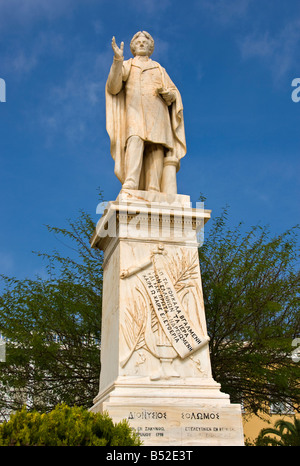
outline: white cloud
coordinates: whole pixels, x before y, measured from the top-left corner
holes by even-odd
[[[90,136],[93,130],[97,127],[97,135],[102,124],[105,129],[104,91],[106,80],[112,59],[112,53],[105,51],[97,55],[84,49],[80,52],[78,52],[74,60],[73,64],[68,67],[68,74],[57,84],[51,86],[42,102],[39,110],[41,114],[37,117],[47,133],[48,139],[63,134],[70,142],[75,143],[81,141]]]
[[[201,0],[199,3],[197,0],[196,6],[203,11],[210,15],[213,20],[224,25],[229,25],[243,17],[247,14],[248,8],[252,0]]]
[[[276,48],[276,41],[272,38],[268,32],[260,33],[255,32],[247,35],[240,45],[241,54],[244,59],[255,57],[262,57],[260,58],[270,57],[274,52]]]
[[[26,74],[32,71],[33,68],[37,65],[38,61],[38,56],[39,54],[37,50],[32,50],[27,54],[25,50],[21,50],[16,51],[15,54],[6,60],[6,69],[10,70],[11,72],[16,73],[20,75]]]
[[[139,11],[140,12],[144,12],[144,14],[152,16],[156,16],[161,13],[165,10],[170,6],[172,6],[172,4],[171,0],[141,0],[137,2],[136,0],[129,0],[129,2],[133,5],[134,9]]]
[[[94,27],[95,34],[99,35],[103,33],[104,29],[104,27],[103,22],[98,19],[92,22],[93,29]]]
[[[35,38],[33,42],[29,41],[25,43],[19,43],[21,42],[12,40],[7,46],[6,55],[2,57],[2,70],[6,73],[12,73],[15,78],[23,77],[33,71],[38,66],[41,59],[45,56],[50,54],[61,55],[65,47],[63,35],[52,32],[40,32]]]
[[[170,47],[170,42],[167,41],[163,39],[156,35],[153,38],[155,43],[155,47],[154,51],[155,55],[155,60],[159,60],[158,61],[162,60],[167,61],[168,54]]]
[[[240,43],[240,49],[243,60],[254,58],[262,59],[264,63],[268,66],[275,80],[279,80],[286,75],[293,65],[298,64],[299,56],[297,53],[299,49],[300,41],[300,20],[296,19],[288,22],[279,32],[271,34],[269,31],[257,31],[247,35]]]
[[[0,274],[6,275],[10,275],[13,271],[15,264],[15,262],[12,254],[8,252],[4,251],[0,252]]]
[[[32,25],[35,21],[45,18],[49,20],[52,20],[68,12],[71,12],[77,4],[83,0],[4,0],[0,0],[0,30],[9,30],[14,27],[26,27]]]

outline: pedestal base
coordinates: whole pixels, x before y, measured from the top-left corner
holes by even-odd
[[[97,412],[107,411],[115,422],[125,419],[136,429],[145,445],[243,445],[243,436],[241,412],[239,405],[230,404],[229,396],[220,391],[220,386],[212,378],[209,350],[209,337],[207,333],[199,262],[197,233],[203,228],[210,215],[210,211],[191,208],[189,196],[139,191],[122,190],[116,201],[108,204],[106,212],[100,220],[90,244],[104,250],[103,274],[103,302],[101,345],[101,372],[99,392],[90,411]]]
[[[244,446],[242,422],[240,405],[230,403],[228,395],[220,392],[219,385],[212,380],[193,380],[181,380],[179,384],[172,380],[168,383],[154,383],[140,380],[119,380],[98,395],[91,411],[96,412],[102,412],[107,411],[115,423],[127,418],[131,427],[136,430],[145,446]]]

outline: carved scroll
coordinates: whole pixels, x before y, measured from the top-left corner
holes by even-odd
[[[169,368],[167,372],[173,376],[179,376],[170,370],[170,365],[177,356],[183,359],[189,356],[201,347],[208,343],[209,338],[204,335],[197,309],[197,300],[199,300],[199,293],[196,285],[198,277],[197,267],[199,266],[197,255],[182,250],[180,258],[177,253],[174,257],[166,259],[166,253],[162,245],[158,245],[151,253],[149,257],[137,265],[121,272],[120,278],[124,279],[136,274],[141,285],[136,287],[133,295],[131,308],[126,308],[126,317],[122,326],[123,336],[130,351],[121,364],[123,368],[136,350],[144,348],[165,364],[169,362]],[[156,260],[157,254],[164,258],[163,263],[157,265]],[[194,320],[189,314],[188,304],[192,301],[192,309]]]

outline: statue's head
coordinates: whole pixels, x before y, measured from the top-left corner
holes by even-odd
[[[149,56],[153,53],[154,49],[154,41],[152,37],[148,32],[144,31],[138,31],[133,37],[130,43],[130,49],[133,55],[135,56],[140,55]]]

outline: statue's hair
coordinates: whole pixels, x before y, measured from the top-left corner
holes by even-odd
[[[133,37],[130,43],[130,49],[133,55],[135,55],[135,51],[134,42],[141,34],[145,36],[150,42],[151,43],[150,48],[150,56],[153,52],[154,50],[154,41],[152,37],[148,32],[144,31],[138,31]]]

